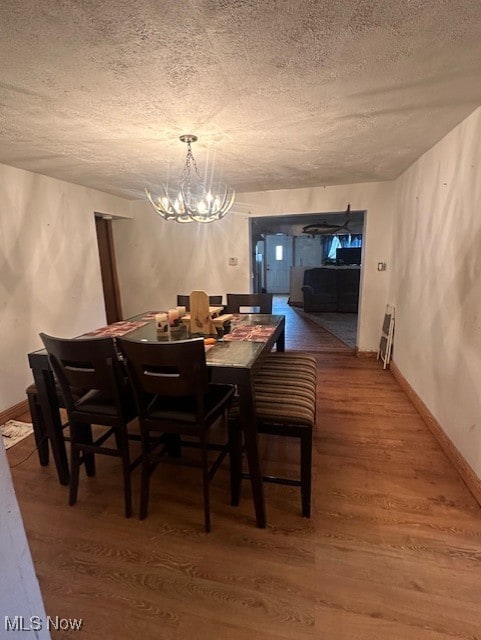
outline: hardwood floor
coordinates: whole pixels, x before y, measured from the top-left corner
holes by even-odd
[[[266,485],[268,528],[257,530],[247,483],[239,507],[229,507],[227,469],[219,470],[212,487],[212,533],[204,534],[198,468],[170,463],[158,468],[153,477],[150,516],[144,521],[123,518],[119,461],[100,457],[96,479],[81,476],[78,504],[68,507],[67,489],[58,485],[53,468],[40,468],[35,454],[11,471],[48,614],[84,618],[83,633],[57,634],[52,637],[189,640],[440,640],[481,638],[481,511],[393,377],[372,359],[358,359],[349,353],[322,351],[317,331],[304,324],[301,331],[288,329],[287,346],[317,351],[319,365],[317,430],[314,439],[312,519],[301,518],[298,488]],[[280,465],[283,472],[297,469],[297,450],[290,442],[262,441],[267,466]],[[21,461],[34,447],[31,437],[8,452],[11,464]],[[138,509],[138,484],[134,485],[134,507]]]
[[[287,305],[288,296],[275,296],[273,304],[273,312],[286,315],[286,348],[294,350],[314,350],[318,352],[328,352],[353,353],[353,349],[331,333],[293,307]]]

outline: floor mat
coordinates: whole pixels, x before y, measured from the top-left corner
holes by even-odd
[[[315,322],[341,340],[350,347],[355,348],[356,346],[357,330],[358,314],[352,313],[325,312],[313,313],[308,313],[296,308],[296,312],[299,313]]]

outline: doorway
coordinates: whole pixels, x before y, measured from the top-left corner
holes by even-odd
[[[95,213],[95,222],[100,263],[101,275],[107,324],[111,324],[123,319],[115,256],[112,227],[112,217]]]
[[[250,238],[252,250],[252,269],[253,291],[287,295],[287,303],[301,315],[308,317],[340,339],[352,348],[357,345],[358,321],[358,307],[361,267],[359,260],[348,256],[363,254],[365,219],[365,210],[353,211],[254,217],[250,219]],[[312,269],[344,272],[336,275],[336,286],[334,296],[339,303],[324,308],[304,310],[304,295],[303,288],[305,271]],[[344,273],[357,270],[357,285],[353,285]]]

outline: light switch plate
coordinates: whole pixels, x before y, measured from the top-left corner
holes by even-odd
[[[229,266],[237,266],[238,264],[238,258],[236,257],[229,257],[228,262]]]

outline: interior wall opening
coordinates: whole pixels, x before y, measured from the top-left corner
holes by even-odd
[[[267,292],[286,297],[288,304],[339,336],[354,349],[357,341],[358,309],[361,285],[361,270],[365,237],[365,211],[349,211],[343,212],[324,212],[317,214],[253,217],[250,221],[252,256],[252,279],[254,292]]]

